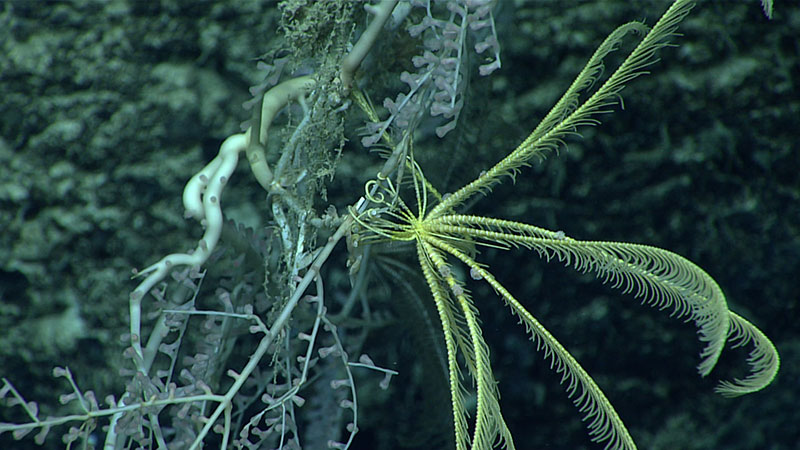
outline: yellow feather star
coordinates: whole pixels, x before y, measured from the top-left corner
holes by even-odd
[[[533,341],[566,385],[566,391],[584,417],[592,440],[604,443],[607,449],[633,449],[637,448],[623,422],[598,385],[567,350],[546,329],[475,257],[475,245],[506,248],[521,247],[534,250],[545,260],[556,259],[583,272],[592,272],[599,278],[659,309],[669,309],[674,316],[694,321],[704,346],[698,371],[704,377],[713,369],[728,338],[737,346],[753,344],[748,362],[753,370],[746,378],[721,382],[715,390],[726,397],[756,392],[772,382],[781,363],[774,345],[757,327],[728,309],[725,297],[717,283],[694,263],[678,255],[656,247],[628,243],[574,240],[559,232],[513,221],[454,213],[456,208],[477,194],[488,192],[505,175],[512,176],[533,158],[542,158],[561,144],[564,137],[582,126],[598,124],[597,115],[615,103],[625,83],[639,76],[655,60],[654,53],[664,47],[692,6],[691,1],[677,0],[652,29],[636,21],[620,26],[603,42],[562,98],[529,136],[519,146],[489,170],[451,195],[442,197],[425,178],[407,147],[403,151],[415,194],[416,212],[402,200],[401,188],[383,176],[367,184],[367,198],[374,206],[361,214],[350,211],[359,226],[370,232],[373,240],[414,242],[421,271],[433,299],[444,333],[456,449],[516,448],[500,409],[498,389],[490,366],[488,345],[483,339],[476,308],[464,284],[452,274],[448,257],[467,265],[473,277],[490,285],[525,326]],[[614,73],[581,104],[578,95],[587,93],[601,73],[603,58],[618,47],[622,38],[633,31],[644,37]],[[477,399],[474,422],[469,423],[462,380],[463,366],[473,381]]]

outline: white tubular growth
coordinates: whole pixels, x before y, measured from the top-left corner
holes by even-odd
[[[237,165],[240,152],[246,152],[255,178],[267,191],[271,192],[272,174],[266,163],[263,145],[266,141],[270,125],[275,116],[284,106],[310,92],[316,86],[312,76],[302,76],[279,84],[264,94],[259,116],[259,123],[248,129],[246,133],[232,135],[224,141],[217,156],[187,182],[182,196],[186,217],[198,219],[206,230],[195,249],[186,253],[174,253],[166,256],[156,263],[139,272],[136,276],[147,276],[130,294],[130,337],[137,369],[143,373],[148,371],[158,346],[156,342],[143,351],[141,329],[141,303],[146,294],[172,270],[179,266],[201,266],[216,247],[220,237],[223,221],[220,203],[222,191]],[[258,136],[258,142],[250,142],[252,135]]]
[[[134,361],[138,371],[147,375],[155,357],[161,339],[166,333],[163,317],[156,323],[146,347],[142,347],[141,316],[141,303],[147,294],[174,269],[180,266],[198,267],[205,263],[218,244],[223,223],[223,217],[220,203],[222,192],[237,165],[240,153],[245,152],[255,178],[267,192],[274,193],[281,189],[266,161],[265,147],[273,118],[290,102],[298,100],[312,92],[317,85],[313,75],[306,75],[282,82],[265,93],[251,127],[244,133],[232,135],[224,141],[217,156],[187,182],[182,196],[186,217],[199,220],[206,231],[196,248],[185,253],[170,254],[134,275],[145,277],[130,294],[130,338]],[[192,447],[197,448],[223,411],[228,411],[233,397],[255,368],[274,338],[289,319],[294,308],[312,279],[319,274],[320,267],[327,258],[335,245],[345,234],[353,223],[349,215],[322,250],[301,281],[287,304],[251,357],[248,363],[208,420]],[[398,0],[384,0],[377,6],[367,6],[367,10],[376,16],[343,65],[341,76],[344,85],[348,87],[352,82],[353,74],[374,42]],[[123,412],[115,413],[106,436],[105,449],[115,448],[117,437],[115,426]],[[367,204],[362,197],[354,208],[362,212]]]
[[[376,5],[366,4],[364,7],[367,12],[375,16],[367,28],[348,54],[344,58],[342,65],[340,76],[342,83],[346,89],[350,89],[354,79],[355,72],[377,40],[384,25],[391,15],[399,0],[382,0]]]
[[[274,118],[289,102],[297,100],[309,93],[315,88],[316,82],[310,74],[285,81],[275,86],[264,94],[258,117],[259,124],[253,123],[246,133],[248,142],[246,154],[255,178],[267,192],[272,192],[273,175],[266,162],[266,157],[264,147],[268,140],[269,129]],[[257,138],[255,142],[249,142],[255,138]]]
[[[166,256],[156,263],[139,272],[136,276],[147,276],[130,294],[130,325],[131,341],[135,354],[137,369],[147,374],[153,355],[143,355],[141,343],[141,302],[145,295],[173,269],[181,265],[198,267],[205,262],[218,243],[222,229],[223,219],[220,202],[223,189],[237,165],[240,152],[245,151],[247,140],[245,134],[236,134],[227,138],[222,144],[218,155],[188,182],[184,190],[183,199],[187,217],[192,217],[200,221],[206,230],[195,249],[186,253],[174,253]]]

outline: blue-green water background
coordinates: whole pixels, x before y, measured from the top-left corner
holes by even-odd
[[[702,380],[695,372],[700,346],[694,329],[568,268],[542,262],[525,252],[483,251],[482,257],[498,276],[584,365],[613,402],[641,449],[800,449],[800,326],[800,9],[795,2],[776,1],[774,20],[766,20],[757,1],[701,2],[681,26],[677,47],[665,49],[650,76],[634,81],[623,93],[626,108],[604,118],[602,126],[583,130],[583,139],[570,139],[568,150],[533,166],[474,206],[472,212],[530,222],[586,240],[619,240],[660,246],[694,260],[719,282],[732,308],[760,327],[776,344],[784,361],[776,382],[763,392],[740,399],[724,399],[711,392],[717,379],[744,375],[746,351],[728,351],[712,375]],[[260,77],[253,59],[276,45],[279,14],[273,2],[162,1],[60,2],[2,0],[0,10],[0,373],[47,410],[68,387],[51,379],[53,365],[69,365],[84,388],[119,395],[123,380],[116,376],[123,346],[118,337],[126,328],[130,268],[146,266],[165,253],[192,246],[200,231],[184,219],[179,197],[184,182],[215,154],[222,139],[238,130],[247,113],[240,106]],[[602,39],[618,25],[633,19],[652,24],[670,3],[662,1],[531,2],[502,0],[497,16],[504,67],[487,79],[474,77],[459,128],[443,145],[429,145],[427,174],[444,193],[477,176],[525,137],[563,92]],[[580,419],[546,364],[490,289],[472,286],[489,342],[506,418],[521,449],[601,448],[590,443]],[[341,210],[356,199],[377,156],[362,149],[352,133],[327,199]],[[405,437],[392,434],[418,425],[397,426],[391,405],[364,405],[362,412],[374,426],[357,435],[356,448],[396,448]],[[263,197],[243,167],[224,199],[225,209],[264,225]],[[31,439],[16,443],[0,436],[0,448],[32,448]],[[52,432],[46,448],[60,448],[59,432]],[[0,410],[0,421],[20,418]]]

